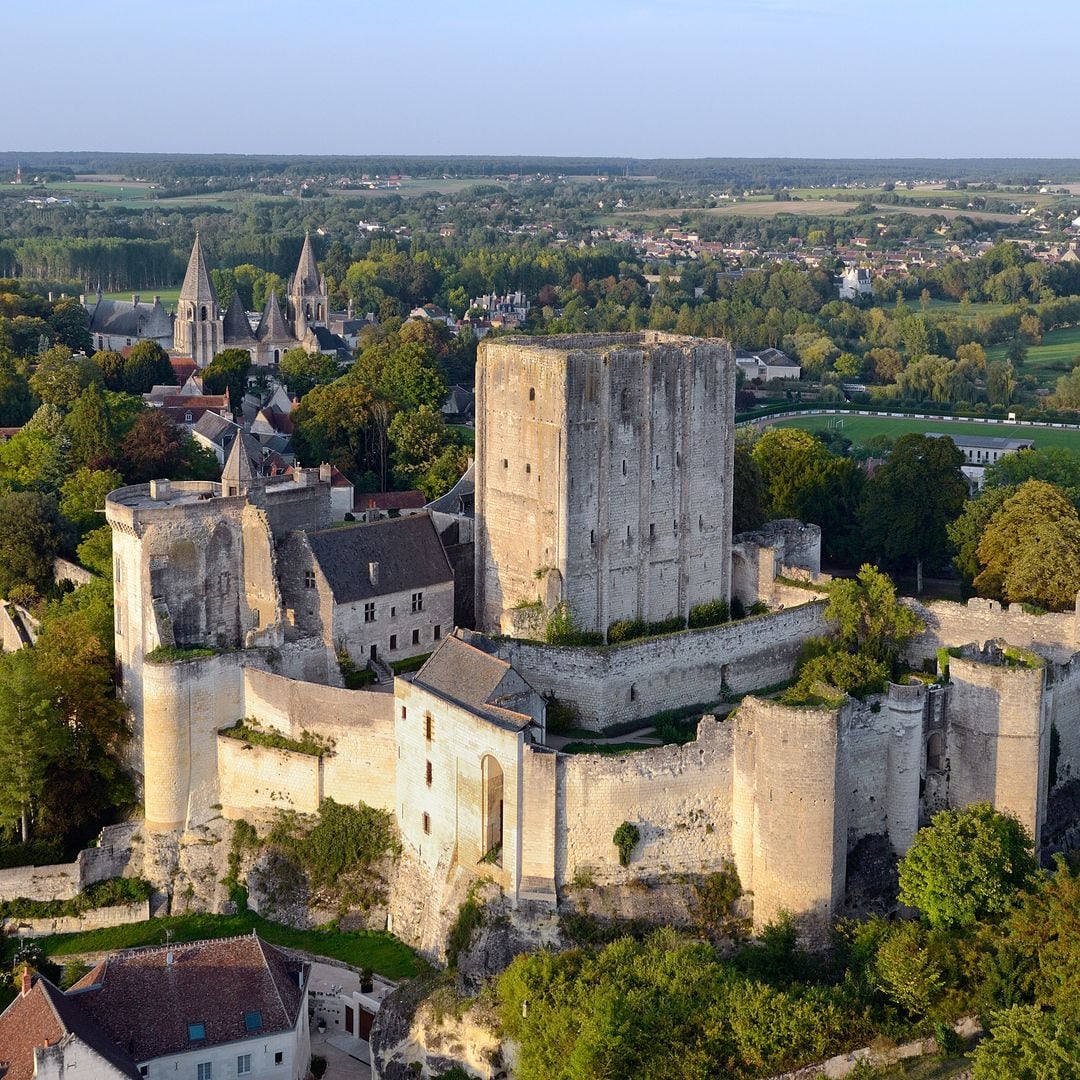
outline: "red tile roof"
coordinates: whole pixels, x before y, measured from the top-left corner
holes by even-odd
[[[73,987],[78,1005],[138,1061],[294,1029],[302,1002],[309,966],[254,936],[126,951],[105,960]],[[191,1041],[188,1024],[204,1024],[205,1038]],[[248,1027],[245,1017],[259,1013],[259,1027]]]

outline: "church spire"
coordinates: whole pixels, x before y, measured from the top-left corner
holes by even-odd
[[[217,297],[208,271],[206,257],[198,231],[195,238],[179,299],[195,304],[208,303],[217,306]]]
[[[320,291],[320,278],[310,238],[310,233],[306,232],[303,246],[294,280],[294,294],[299,295],[317,295]]]

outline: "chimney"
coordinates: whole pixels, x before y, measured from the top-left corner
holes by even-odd
[[[47,296],[48,294],[48,302],[52,303],[54,299],[53,292],[52,290],[49,290]]]
[[[172,967],[174,963],[174,954],[171,949],[166,952],[166,967]]]
[[[32,982],[32,972],[28,964],[23,967],[21,978],[21,996],[25,996],[30,993]]]
[[[156,305],[160,303],[161,298],[159,294],[155,294],[154,297],[154,304]]]
[[[137,293],[132,293],[132,299],[133,307],[137,305],[140,301],[140,295]]]
[[[377,586],[379,581],[379,565],[378,561],[370,561],[368,567],[369,579],[371,586]]]
[[[332,478],[332,467],[329,463],[323,462],[319,468],[319,477],[321,482],[330,482]]]

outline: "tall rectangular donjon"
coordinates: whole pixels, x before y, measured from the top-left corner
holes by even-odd
[[[476,611],[479,626],[489,632],[514,632],[521,612],[566,602],[579,628],[603,632],[618,620],[655,621],[688,614],[693,606],[712,599],[729,599],[735,378],[734,352],[727,342],[653,333],[494,338],[481,343],[477,367],[476,496]]]

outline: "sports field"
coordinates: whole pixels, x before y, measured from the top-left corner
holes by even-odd
[[[941,432],[945,434],[976,435],[1009,438],[1031,438],[1037,447],[1057,446],[1080,450],[1080,430],[1038,427],[1020,424],[992,424],[975,421],[957,421],[941,418],[926,420],[843,414],[845,415],[807,415],[779,421],[776,426],[801,428],[812,431],[836,429],[856,446],[875,436],[884,435],[894,439],[908,433]]]

